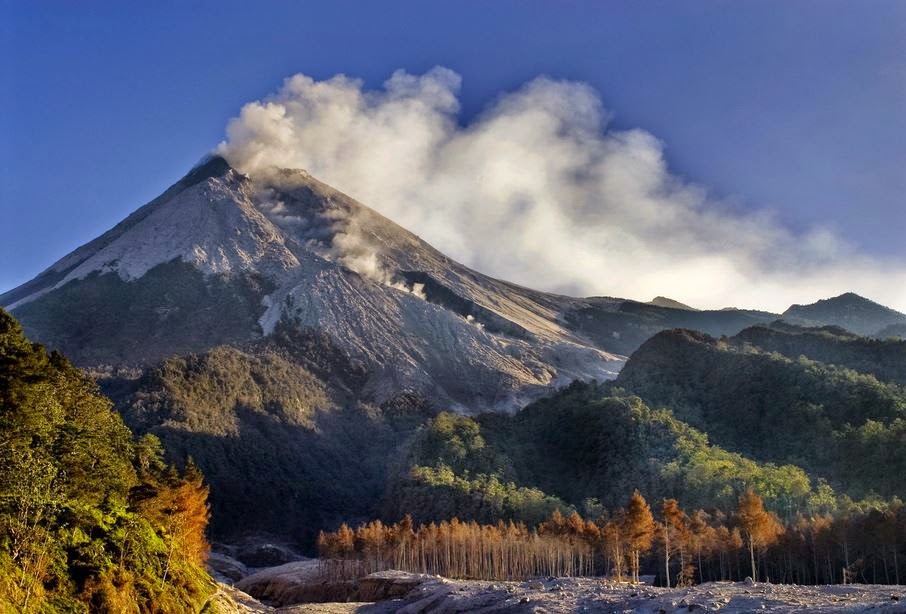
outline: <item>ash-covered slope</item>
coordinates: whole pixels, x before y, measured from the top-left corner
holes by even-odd
[[[221,344],[244,346],[272,333],[279,322],[328,336],[334,346],[365,367],[369,379],[363,389],[365,396],[380,401],[406,389],[442,402],[474,409],[513,408],[551,386],[577,378],[612,378],[623,360],[568,328],[564,314],[583,307],[584,301],[534,291],[484,276],[451,260],[415,236],[361,204],[300,171],[281,171],[265,177],[247,178],[216,157],[199,166],[160,196],[100,237],[69,254],[33,280],[0,296],[0,304],[12,310],[33,338],[68,353],[79,365],[146,365],[172,355],[204,351]]]

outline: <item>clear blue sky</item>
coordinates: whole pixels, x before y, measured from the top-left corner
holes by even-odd
[[[870,252],[906,257],[906,1],[639,2],[499,1],[451,2],[233,2],[49,2],[0,0],[0,220],[0,291],[23,282],[72,249],[99,234],[178,179],[200,157],[223,138],[225,124],[244,103],[273,91],[283,78],[299,71],[321,79],[342,71],[376,87],[397,67],[418,73],[440,63],[463,75],[464,122],[502,91],[542,73],[588,82],[600,91],[618,127],[642,127],[665,141],[672,171],[750,206],[773,208],[785,223],[797,229],[821,221]]]

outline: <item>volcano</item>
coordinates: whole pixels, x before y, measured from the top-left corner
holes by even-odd
[[[31,281],[0,296],[0,303],[18,317],[31,337],[65,353],[81,366],[126,365],[141,367],[174,355],[203,352],[222,344],[243,348],[273,334],[277,328],[316,333],[364,371],[363,396],[379,402],[403,391],[416,393],[450,407],[470,410],[513,409],[554,386],[576,379],[614,378],[625,360],[568,323],[568,315],[590,306],[589,301],[535,291],[475,272],[441,253],[415,235],[301,170],[279,170],[255,179],[237,172],[222,157],[209,157],[161,195],[99,237],[67,255]]]

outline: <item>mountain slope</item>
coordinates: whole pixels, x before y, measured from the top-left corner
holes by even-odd
[[[794,305],[782,314],[782,318],[789,323],[806,326],[823,326],[830,325],[839,326],[860,335],[870,336],[877,335],[885,328],[897,325],[906,325],[906,315],[853,293],[846,293],[836,297],[820,300],[810,305]]]
[[[212,531],[221,539],[263,532],[291,536],[300,543],[310,544],[320,527],[334,525],[340,518],[367,516],[380,496],[395,450],[421,422],[437,413],[422,400],[403,396],[390,400],[381,407],[355,401],[362,372],[339,355],[325,356],[326,339],[285,336],[282,330],[276,338],[260,342],[248,352],[222,346],[200,355],[174,357],[146,370],[138,380],[130,382],[105,381],[105,389],[117,396],[117,408],[134,432],[154,434],[163,441],[171,458],[182,464],[190,457],[199,465],[211,487]],[[312,358],[325,369],[319,372],[313,365],[305,366]]]
[[[147,365],[169,356],[204,351],[223,343],[243,347],[273,332],[278,323],[287,322],[299,330],[315,330],[328,335],[342,352],[365,365],[370,377],[362,393],[381,402],[405,388],[428,395],[439,402],[472,409],[514,408],[553,385],[577,378],[611,378],[623,361],[563,324],[563,315],[583,301],[537,292],[485,276],[456,263],[382,216],[300,171],[283,171],[255,179],[239,174],[219,158],[212,158],[105,234],[61,259],[31,282],[0,296],[0,304],[10,307],[32,337],[68,353],[79,364]]]
[[[638,395],[651,405],[670,408],[676,417],[705,432],[715,444],[761,461],[798,464],[813,475],[828,479],[837,489],[857,498],[873,493],[890,496],[906,493],[906,451],[901,442],[906,433],[906,391],[899,385],[880,382],[873,376],[803,358],[791,359],[750,346],[682,329],[662,332],[649,340],[630,358],[614,385]]]
[[[441,413],[418,432],[403,463],[406,470],[392,481],[385,506],[389,518],[399,518],[410,512],[419,522],[453,517],[490,522],[502,517],[533,523],[541,520],[557,507],[567,514],[574,508],[587,515],[597,515],[596,506],[614,509],[624,503],[626,493],[638,487],[646,498],[678,497],[685,505],[731,508],[745,487],[756,485],[774,508],[806,510],[811,492],[808,476],[798,467],[760,464],[709,444],[707,436],[674,418],[669,411],[650,409],[639,398],[613,394],[608,385],[577,382],[511,415],[491,413],[468,417]]]
[[[535,291],[475,272],[446,257],[413,234],[302,171],[283,170],[252,178],[236,172],[221,158],[214,156],[103,235],[65,256],[33,280],[0,296],[0,304],[11,309],[31,336],[68,354],[78,365],[150,365],[166,358],[228,345],[244,348],[271,334],[279,322],[328,335],[342,352],[365,366],[370,378],[362,392],[380,402],[405,388],[467,410],[512,409],[571,379],[612,379],[625,358],[654,333],[676,327],[694,328],[715,335],[732,335],[749,326],[775,321],[777,314],[747,310],[696,311],[667,298],[646,303],[606,297],[574,298]]]
[[[828,326],[817,328],[804,328],[778,321],[768,326],[754,326],[744,330],[732,338],[734,344],[747,343],[769,352],[776,352],[793,359],[803,356],[819,362],[846,367],[855,371],[873,375],[880,380],[906,385],[906,341],[895,339],[878,339],[859,336],[838,327]]]

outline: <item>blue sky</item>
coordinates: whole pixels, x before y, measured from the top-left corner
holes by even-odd
[[[617,128],[642,128],[663,141],[671,172],[729,199],[740,209],[769,209],[793,232],[818,224],[828,227],[866,253],[906,261],[906,53],[906,2],[786,2],[261,2],[56,3],[3,1],[0,23],[2,42],[0,109],[0,290],[23,282],[72,249],[98,235],[179,178],[202,155],[224,138],[225,123],[247,102],[274,92],[286,76],[301,72],[321,80],[340,72],[362,78],[367,87],[378,87],[396,68],[419,74],[440,64],[462,75],[460,122],[465,123],[504,93],[541,74],[588,83],[598,91]]]

